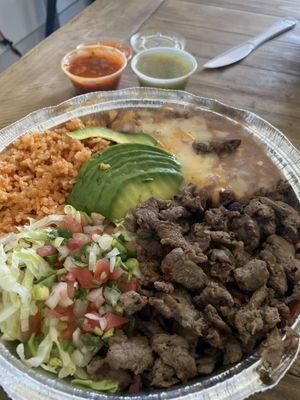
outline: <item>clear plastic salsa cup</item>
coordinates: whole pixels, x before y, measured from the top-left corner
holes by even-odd
[[[64,73],[68,76],[72,83],[77,94],[79,94],[96,91],[113,90],[117,88],[123,72],[127,65],[127,58],[125,53],[113,47],[97,44],[92,45],[81,45],[64,56],[61,62],[61,67]],[[116,65],[115,71],[114,72],[95,77],[89,76],[83,76],[70,71],[75,60],[84,59],[90,57],[99,58],[99,60],[110,60],[110,62]]]
[[[136,54],[131,61],[131,67],[139,82],[140,86],[145,86],[168,89],[184,89],[191,75],[194,74],[198,66],[197,61],[193,55],[183,50],[177,48],[165,47],[155,47],[148,49],[144,50]],[[174,56],[184,61],[187,66],[187,70],[185,72],[178,76],[171,78],[154,77],[153,75],[145,73],[139,66],[139,62],[147,57],[152,55],[157,56],[161,55]],[[169,60],[172,62],[172,59]]]

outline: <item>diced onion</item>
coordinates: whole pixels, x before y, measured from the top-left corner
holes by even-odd
[[[98,223],[100,223],[98,222],[103,223],[104,219],[105,221],[105,216],[101,215],[103,214],[92,212],[91,215],[91,219],[92,217],[93,221]]]
[[[117,303],[120,298],[121,294],[116,290],[112,288],[106,287],[105,286],[104,292],[105,293],[103,293],[106,300],[113,306]]]
[[[98,236],[97,241],[101,250],[106,251],[110,250],[110,249],[112,245],[113,237],[107,234],[103,234],[102,236],[96,235]],[[95,236],[94,234],[93,236]]]
[[[97,259],[97,256],[100,252],[99,246],[95,243],[90,246],[89,257],[88,264],[91,271],[95,272]]]
[[[101,316],[105,314],[106,312],[105,306],[101,306],[100,308],[99,306],[99,313]]]
[[[87,298],[90,302],[95,303],[96,307],[98,308],[104,304],[105,300],[102,292],[103,288],[102,287],[97,289],[92,290],[88,293]]]
[[[108,258],[112,258],[110,257],[116,256],[120,254],[120,251],[115,247],[108,253],[107,253],[105,257]]]
[[[60,282],[54,286],[50,295],[46,301],[45,300],[45,304],[51,309],[54,309],[58,304],[63,307],[67,307],[74,303],[73,302],[68,296],[68,286],[66,282]]]
[[[110,272],[112,273],[114,270],[116,263],[116,256],[111,256],[109,260],[110,260]]]
[[[105,309],[105,313],[110,313],[114,311],[111,305],[107,304],[105,304],[104,309]]]
[[[73,333],[72,338],[73,342],[78,349],[81,349],[83,345],[83,344],[81,340],[81,333],[80,328],[77,328]]]
[[[58,304],[60,300],[60,297],[58,292],[53,290],[49,297],[48,298],[45,302],[45,303],[50,309],[54,309]]]
[[[99,320],[99,323],[101,330],[105,330],[105,329],[107,326],[107,321],[105,317],[101,317]]]
[[[68,271],[70,271],[73,267],[74,269],[74,263],[72,257],[69,256],[65,259],[64,264],[64,268]]]
[[[76,240],[80,240],[86,243],[88,243],[90,240],[89,236],[83,233],[75,233],[74,232],[73,237]]]
[[[73,304],[73,300],[72,300],[69,298],[62,300],[59,301],[59,304],[63,307],[67,307]]]
[[[62,258],[66,258],[68,255],[70,251],[69,250],[67,247],[68,246],[59,246],[57,249],[59,253]]]
[[[87,307],[86,303],[80,299],[76,299],[74,305],[74,310],[73,308],[74,315],[78,318],[82,317],[86,313]]]
[[[87,318],[92,320],[99,321],[100,317],[94,314],[90,313],[86,313],[85,316]]]

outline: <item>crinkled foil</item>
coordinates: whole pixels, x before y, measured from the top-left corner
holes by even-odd
[[[26,132],[42,131],[56,126],[70,119],[96,114],[102,111],[132,107],[158,108],[166,104],[174,105],[181,108],[194,107],[220,115],[234,123],[243,125],[247,134],[251,135],[257,140],[265,144],[267,152],[292,186],[299,200],[300,198],[300,153],[280,131],[261,118],[251,112],[228,106],[216,100],[193,95],[183,91],[176,91],[146,88],[131,88],[112,92],[100,92],[87,94],[73,98],[56,106],[42,109],[34,112],[17,122],[5,128],[0,131],[0,152],[12,142]],[[295,359],[298,351],[285,355],[279,367],[269,372],[270,378],[269,383],[265,384],[260,380],[259,371],[265,367],[258,355],[254,354],[233,367],[221,370],[214,374],[173,388],[169,390],[153,390],[132,396],[120,395],[107,395],[73,386],[66,381],[60,381],[50,374],[37,369],[30,369],[17,358],[12,344],[0,343],[0,384],[11,398],[17,400],[50,400],[117,399],[153,400],[168,399],[229,400],[242,400],[255,393],[264,391],[275,386],[288,370]],[[300,316],[292,327],[300,335]]]

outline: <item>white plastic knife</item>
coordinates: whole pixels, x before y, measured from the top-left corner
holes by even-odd
[[[243,59],[247,56],[256,48],[268,40],[273,38],[278,35],[291,29],[297,24],[297,20],[293,17],[289,17],[278,21],[271,26],[260,34],[251,39],[250,39],[243,43],[230,49],[207,62],[207,63],[202,66],[205,68],[217,68],[221,67],[226,66],[239,61]]]

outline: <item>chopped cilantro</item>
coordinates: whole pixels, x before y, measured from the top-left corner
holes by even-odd
[[[103,344],[102,340],[97,336],[92,334],[86,333],[88,334],[84,334],[82,339],[84,344],[90,352],[96,353],[102,348]]]
[[[59,227],[61,228],[58,228],[57,232],[58,236],[68,239],[72,238],[73,237],[72,232],[71,232],[67,229],[63,227]]]
[[[56,230],[52,230],[49,232],[47,232],[46,237],[47,235],[47,239],[51,241],[56,239],[59,236],[57,231]]]
[[[83,301],[87,301],[86,297],[88,292],[88,290],[87,289],[80,286],[78,286],[75,292],[75,298],[79,299]]]

